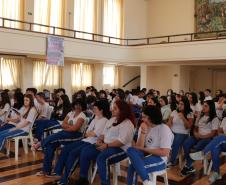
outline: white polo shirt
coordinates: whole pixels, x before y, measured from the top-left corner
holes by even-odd
[[[161,124],[159,125],[154,126],[156,127],[150,128],[149,127],[148,132],[145,138],[145,148],[152,149],[164,148],[171,149],[171,146],[173,142],[174,136],[172,132],[169,127],[165,124]],[[141,128],[139,128],[138,135],[138,140],[141,134]],[[167,162],[167,157],[160,157],[166,162]]]
[[[219,126],[220,126],[220,122],[218,118],[216,116],[212,121],[208,121],[209,118],[210,117],[205,115],[201,117],[196,120],[195,127],[196,125],[199,129],[199,134],[204,135],[210,134],[213,130],[218,130]]]
[[[103,117],[99,119],[95,118],[92,120],[86,132],[94,131],[96,135],[95,137],[89,137],[82,140],[82,141],[87,142],[92,144],[96,143],[99,136],[100,136],[104,129],[108,120],[107,118]]]
[[[134,134],[134,126],[132,122],[128,119],[126,119],[122,122],[116,126],[113,126],[114,123],[116,123],[116,119],[117,118],[113,117],[106,123],[106,126],[103,132],[104,136],[104,143],[110,143],[116,140],[117,140],[124,144],[121,148],[125,151],[132,145],[132,142]]]
[[[183,121],[179,116],[177,111],[175,110],[171,113],[171,117],[173,118],[172,122],[172,126],[171,129],[174,133],[185,134],[189,134],[190,129],[186,129]],[[193,113],[189,113],[187,116],[187,118],[192,118],[193,120],[194,116]]]

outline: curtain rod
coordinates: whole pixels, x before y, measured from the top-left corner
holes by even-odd
[[[8,56],[13,57],[22,57],[27,58],[27,56],[25,55],[21,55],[15,54],[17,55],[12,54],[8,54],[0,53],[0,57]]]

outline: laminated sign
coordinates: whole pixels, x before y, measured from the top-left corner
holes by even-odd
[[[64,66],[64,39],[60,37],[52,36],[48,36],[47,41],[47,64],[53,65]]]

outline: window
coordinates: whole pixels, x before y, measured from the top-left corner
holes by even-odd
[[[103,69],[103,85],[107,85],[114,86],[114,74],[115,76],[114,66],[104,66]]]
[[[72,83],[72,90],[75,91],[82,89],[84,89],[88,86],[91,86],[92,82],[92,65],[88,64],[85,64],[82,63],[78,64],[73,64],[71,65]]]
[[[66,4],[64,0],[35,0],[34,3],[34,22],[37,23],[45,25],[49,25],[51,26],[63,28],[64,27],[65,19],[65,14]],[[63,31],[59,29],[52,30],[54,29],[48,27],[35,25],[34,28],[35,31],[45,32],[50,33],[63,34]]]
[[[45,89],[52,90],[60,87],[61,85],[61,81],[62,71],[60,67],[58,66],[45,64],[47,63],[44,61],[34,61],[33,64],[33,84],[37,89],[41,90]]]
[[[24,0],[0,0],[0,17],[2,17],[17,20],[24,20]],[[17,23],[12,21],[5,21],[5,26],[13,28],[21,28],[23,25],[21,23]],[[1,23],[2,25],[2,22]]]
[[[21,59],[7,58],[0,57],[0,88],[3,89],[9,89],[18,88],[20,87],[20,83],[21,77],[19,73],[20,72],[21,64]]]
[[[103,13],[103,34],[109,36],[120,38],[124,37],[123,36],[123,0],[104,0]],[[120,42],[120,40],[115,39],[111,39],[111,42],[119,44]],[[103,41],[108,42],[108,40],[106,37]]]
[[[94,31],[94,23],[95,25],[94,18],[94,5],[95,1],[93,0],[74,0],[74,29],[78,31],[81,31],[93,33]],[[88,39],[92,39],[92,35],[88,34],[80,33],[76,33],[76,37]]]

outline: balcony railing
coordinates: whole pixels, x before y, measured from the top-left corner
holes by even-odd
[[[175,35],[171,35],[156,37],[140,38],[134,39],[130,39],[118,38],[99,34],[86,32],[63,28],[52,26],[35,23],[17,20],[0,17],[0,28],[4,28],[9,29],[25,31],[30,32],[39,33],[58,36],[63,37],[90,41],[116,45],[123,46],[137,46],[152,45],[161,44],[178,43],[187,42],[204,41],[215,40],[226,39],[226,30],[216,31],[211,32],[193,33],[181,34]]]

